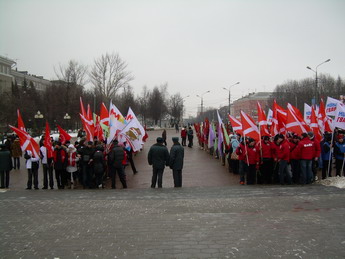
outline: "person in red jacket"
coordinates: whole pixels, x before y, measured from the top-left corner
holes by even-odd
[[[316,155],[316,150],[315,143],[309,139],[307,132],[302,134],[302,139],[297,146],[297,154],[300,156],[301,174],[300,180],[301,184],[309,184],[311,183],[313,178],[312,165],[312,161],[315,159]]]
[[[321,152],[321,148],[320,141],[318,141],[315,137],[313,132],[309,132],[307,133],[310,140],[314,142],[315,146],[315,157],[312,162],[312,167],[313,177],[312,181],[313,181],[317,180],[317,176],[318,160],[320,158]]]
[[[286,179],[287,184],[291,184],[291,177],[288,168],[288,164],[290,160],[290,148],[289,143],[285,139],[284,135],[280,134],[278,136],[277,142],[279,146],[277,157],[279,165],[279,178],[280,184],[284,185]]]
[[[256,180],[256,169],[259,168],[259,153],[255,146],[255,140],[251,138],[248,139],[248,144],[246,150],[245,155],[248,167],[247,176],[247,185],[250,185],[255,184]]]
[[[299,154],[295,151],[297,151],[297,146],[299,142],[300,141],[299,136],[294,134],[290,140],[289,142],[290,148],[290,162],[292,173],[292,182],[296,184],[299,183],[300,175],[300,159]]]
[[[236,150],[236,154],[238,155],[239,165],[240,183],[242,185],[246,184],[245,183],[245,176],[248,170],[248,165],[246,159],[246,151],[247,147],[245,145],[245,140],[242,139],[242,140]]]
[[[257,148],[261,159],[260,160],[260,168],[261,176],[262,177],[258,178],[258,184],[261,179],[261,183],[270,184],[272,183],[273,167],[274,169],[273,162],[274,164],[273,156],[274,158],[275,149],[274,144],[270,141],[270,137],[268,136],[264,136],[262,141],[257,144]]]
[[[185,127],[183,127],[181,131],[182,146],[186,146],[187,131]]]

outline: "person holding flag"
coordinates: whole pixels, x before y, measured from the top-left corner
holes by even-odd
[[[54,189],[53,170],[53,159],[52,155],[48,156],[47,148],[45,144],[43,144],[42,144],[40,148],[40,155],[41,161],[43,168],[43,188],[41,189],[48,189],[48,180],[50,189]],[[44,142],[42,143],[46,143],[46,138],[50,141],[50,139],[49,135],[46,137],[45,135],[44,140]],[[53,152],[51,149],[51,153]]]
[[[31,190],[32,188],[32,184],[34,184],[34,189],[36,190],[40,189],[38,187],[38,175],[39,161],[39,157],[35,157],[31,151],[32,150],[26,150],[24,157],[26,160],[26,167],[28,171],[28,173],[27,190]]]
[[[344,170],[344,165],[345,147],[344,134],[338,134],[337,136],[337,140],[334,146],[334,154],[336,161],[336,175],[338,176],[342,176],[342,173],[345,177]]]

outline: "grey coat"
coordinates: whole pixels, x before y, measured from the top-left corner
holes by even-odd
[[[170,152],[170,160],[169,165],[171,169],[176,170],[182,170],[183,166],[184,154],[184,149],[179,143],[172,145]]]

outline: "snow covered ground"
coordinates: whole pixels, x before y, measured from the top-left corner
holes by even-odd
[[[334,186],[340,188],[345,188],[345,177],[341,177],[337,176],[338,177],[330,177],[326,179],[322,180],[319,181],[320,184],[327,186]]]

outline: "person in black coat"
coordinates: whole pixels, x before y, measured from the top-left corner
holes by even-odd
[[[184,155],[184,149],[179,142],[179,138],[177,137],[172,137],[173,145],[171,148],[170,153],[170,158],[169,165],[173,172],[174,183],[174,187],[182,187],[182,174]]]
[[[110,167],[112,179],[112,189],[116,189],[115,177],[116,179],[116,173],[118,173],[119,177],[120,180],[124,189],[128,188],[127,187],[126,177],[123,166],[123,162],[125,158],[125,152],[123,147],[119,146],[118,141],[119,140],[114,140],[113,143],[114,144],[113,148],[108,155],[108,162]]]
[[[151,146],[151,147],[148,154],[148,161],[149,165],[152,165],[153,169],[153,174],[151,184],[151,188],[155,188],[156,187],[157,179],[158,177],[158,188],[162,188],[162,179],[165,166],[169,166],[169,152],[166,146],[163,145],[164,140],[160,137],[157,138],[157,143]]]
[[[10,171],[12,170],[13,166],[10,152],[7,148],[5,144],[1,144],[3,145],[0,145],[0,175],[1,183],[0,188],[7,188],[9,187],[9,183]]]
[[[96,184],[96,188],[100,188],[100,187],[104,188],[103,182],[103,178],[105,170],[105,161],[103,151],[104,151],[102,146],[100,145],[99,144],[96,148],[96,151],[93,156],[93,165],[95,176]]]

